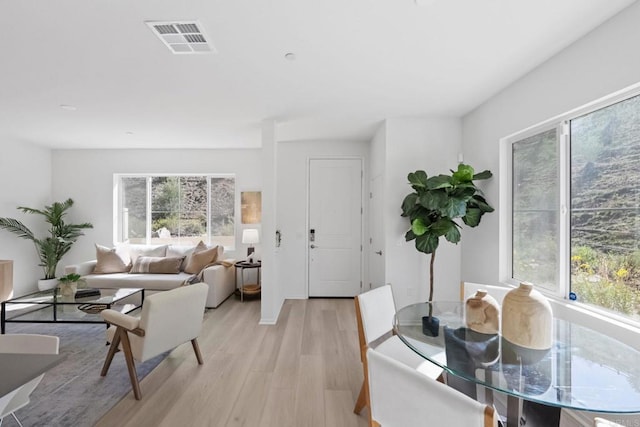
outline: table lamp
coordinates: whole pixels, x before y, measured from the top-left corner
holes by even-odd
[[[242,242],[244,244],[248,244],[249,246],[247,250],[247,257],[251,256],[255,249],[252,244],[259,243],[259,234],[257,229],[243,229]]]

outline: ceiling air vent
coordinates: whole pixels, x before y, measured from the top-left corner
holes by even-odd
[[[197,21],[179,21],[175,22],[169,21],[165,22],[155,21],[144,21],[158,38],[175,54],[187,54],[216,53],[215,49],[208,41],[208,37],[205,33],[201,24]]]

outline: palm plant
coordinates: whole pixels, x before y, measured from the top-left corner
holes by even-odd
[[[494,210],[484,198],[481,190],[475,186],[473,180],[483,180],[491,177],[492,173],[487,170],[476,174],[471,166],[459,163],[457,171],[451,171],[452,175],[440,175],[429,177],[424,171],[419,170],[408,175],[409,183],[414,191],[406,196],[402,204],[402,216],[410,218],[411,228],[405,235],[406,241],[415,240],[415,246],[417,250],[426,254],[431,254],[430,265],[430,283],[429,302],[433,301],[435,255],[440,236],[452,243],[458,243],[461,237],[460,232],[461,225],[454,220],[460,217],[467,226],[474,227],[478,225],[483,215]]]
[[[37,238],[31,230],[20,221],[12,218],[0,218],[0,229],[5,229],[24,239],[30,240],[34,243],[40,262],[39,266],[43,268],[44,274],[44,279],[51,279],[55,278],[57,265],[65,254],[70,250],[73,244],[80,236],[84,235],[83,229],[93,228],[92,224],[88,223],[74,224],[67,224],[64,220],[67,210],[73,206],[74,201],[70,198],[63,202],[55,202],[42,210],[25,207],[18,207],[23,213],[42,215],[49,226],[48,235],[41,239]]]

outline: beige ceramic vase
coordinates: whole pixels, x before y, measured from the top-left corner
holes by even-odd
[[[465,303],[465,316],[467,327],[476,332],[486,334],[498,334],[500,325],[500,309],[497,300],[488,294],[486,290],[480,289],[473,295],[468,298]]]
[[[522,282],[519,287],[507,292],[502,305],[502,337],[511,343],[526,349],[541,350],[547,350],[551,348],[553,343],[552,331],[553,327],[552,322],[553,317],[550,303],[542,294],[534,289],[532,283]]]

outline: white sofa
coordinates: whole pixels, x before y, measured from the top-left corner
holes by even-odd
[[[85,279],[87,287],[100,288],[144,288],[147,295],[160,291],[172,289],[180,286],[195,275],[181,271],[176,274],[156,274],[150,273],[134,274],[127,272],[122,272],[107,274],[94,274],[94,269],[97,264],[96,259],[65,267],[65,274],[75,273],[80,275]],[[218,260],[216,264],[206,267],[201,273],[202,281],[209,286],[209,290],[205,307],[216,308],[235,292],[235,269],[233,265],[236,260],[223,258],[224,252],[223,246],[218,246]],[[131,260],[135,262],[136,256],[144,256],[146,251],[154,251],[153,256],[174,256],[183,254],[187,257],[194,247],[167,245],[164,254],[158,254],[158,249],[164,245],[131,245],[126,248],[131,251]]]

